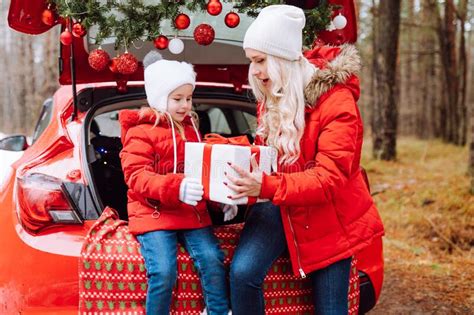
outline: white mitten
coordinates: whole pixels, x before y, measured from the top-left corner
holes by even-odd
[[[194,178],[184,178],[180,184],[179,195],[179,200],[187,204],[192,206],[196,206],[200,200],[202,200],[203,195],[204,191],[203,192],[203,187],[198,179]]]
[[[224,221],[229,221],[231,220],[237,215],[238,211],[238,206],[236,205],[227,205],[226,203],[222,209],[222,210],[224,214]]]

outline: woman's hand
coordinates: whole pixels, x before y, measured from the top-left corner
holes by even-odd
[[[229,164],[236,172],[240,177],[236,177],[231,175],[226,174],[226,175],[230,182],[224,182],[228,187],[238,194],[227,197],[233,200],[238,199],[244,197],[257,197],[260,195],[262,183],[262,176],[263,174],[259,167],[254,153],[251,158],[252,172],[247,171],[237,166],[230,163]]]

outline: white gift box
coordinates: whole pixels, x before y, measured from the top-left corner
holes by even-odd
[[[276,149],[265,146],[248,146],[225,144],[211,144],[191,142],[185,143],[185,177],[189,177],[199,179],[205,190],[204,196],[210,200],[232,205],[249,204],[248,197],[232,200],[227,197],[237,194],[227,186],[223,182],[230,182],[224,173],[237,177],[239,176],[228,163],[228,162],[250,172],[252,151],[259,151],[257,161],[261,170],[265,173],[269,174],[273,171],[277,171],[277,153]],[[265,199],[257,199],[258,202],[268,201]],[[204,161],[206,155],[208,161]]]

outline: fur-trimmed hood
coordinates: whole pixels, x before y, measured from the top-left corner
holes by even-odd
[[[359,81],[357,76],[361,67],[361,62],[359,53],[354,45],[346,44],[339,47],[324,46],[318,47],[312,50],[305,52],[305,57],[318,68],[307,85],[304,92],[307,103],[311,104],[315,106],[319,98],[333,87],[339,84],[343,84],[350,89],[356,101],[358,100],[360,93]]]

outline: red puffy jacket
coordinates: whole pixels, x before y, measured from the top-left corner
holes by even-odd
[[[360,67],[360,58],[354,46],[347,45],[340,48],[318,48],[304,54],[309,60],[320,68],[305,89],[305,96],[308,104],[314,104],[306,110],[306,126],[301,142],[301,154],[297,162],[290,166],[280,165],[280,173],[263,176],[261,197],[271,199],[273,203],[280,206],[286,238],[294,273],[301,276],[353,255],[370,244],[374,239],[382,236],[384,232],[382,222],[363,178],[360,167],[361,150],[363,139],[363,126],[356,102],[359,97],[359,81],[355,75]]]
[[[173,140],[172,129],[167,119],[163,118],[156,127],[154,111],[146,111],[141,117],[138,110],[124,110],[119,113],[119,120],[121,124],[123,148],[120,155],[125,180],[129,188],[128,193],[128,204],[129,226],[130,231],[135,234],[140,234],[151,231],[158,230],[192,229],[209,226],[211,223],[206,204],[203,200],[195,207],[182,203],[179,199],[179,188],[183,178],[184,162],[184,150],[185,142],[176,130],[175,143]],[[188,117],[183,122],[186,141],[198,142],[198,136],[191,123],[191,119]],[[177,173],[173,174],[174,164],[174,144],[177,148]]]

